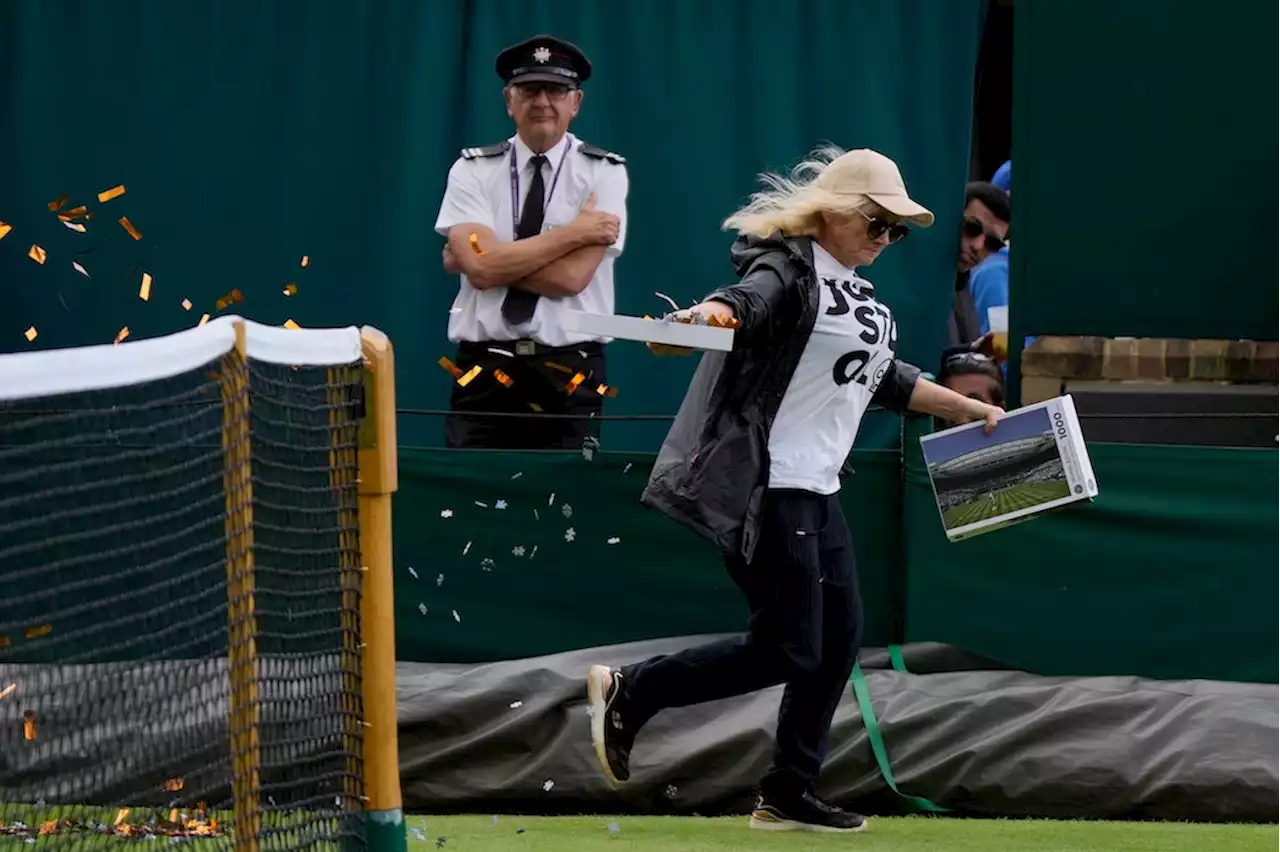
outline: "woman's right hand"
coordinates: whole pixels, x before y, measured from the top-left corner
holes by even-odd
[[[687,323],[704,323],[713,327],[730,328],[737,328],[739,324],[733,308],[724,302],[716,301],[708,301],[683,310],[677,311],[667,315],[666,320]]]
[[[709,326],[734,329],[740,326],[732,307],[725,303],[717,301],[708,301],[687,309],[676,311],[665,316],[662,320],[692,324],[704,322]],[[648,347],[657,355],[687,355],[693,352],[692,348],[653,343],[648,343]]]

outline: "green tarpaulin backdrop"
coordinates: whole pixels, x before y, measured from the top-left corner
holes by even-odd
[[[15,228],[0,244],[0,352],[29,348],[23,332],[37,326],[36,348],[111,342],[124,325],[135,339],[188,327],[234,287],[246,298],[235,310],[263,322],[314,325],[374,324],[396,343],[399,403],[406,408],[443,408],[450,379],[435,363],[448,350],[444,326],[457,283],[439,271],[440,240],[432,231],[448,168],[462,146],[497,142],[512,133],[492,63],[499,49],[540,30],[578,42],[596,64],[575,133],[627,156],[631,179],[629,245],[617,268],[618,311],[635,314],[665,310],[656,290],[687,304],[732,276],[720,222],[753,188],[757,171],[784,168],[820,140],[879,149],[898,160],[913,194],[938,213],[938,224],[887,255],[870,275],[898,315],[902,353],[927,365],[936,360],[944,331],[968,149],[973,73],[983,6],[981,0],[809,0],[782,7],[770,0],[604,3],[589,0],[427,0],[170,3],[119,0],[94,4],[2,3],[0,19],[0,219]],[[675,413],[693,364],[654,358],[634,343],[611,348],[610,381],[621,390],[609,413]],[[612,424],[605,435],[613,449],[655,450],[666,424]],[[65,229],[45,207],[64,193],[98,212],[85,235]],[[441,445],[440,421],[423,418],[402,424],[405,444]],[[122,182],[128,193],[97,210],[95,194]],[[143,270],[155,277],[150,303],[136,298]],[[32,242],[49,251],[44,267],[26,258]],[[134,242],[115,220],[127,215],[144,239]],[[86,280],[70,266],[77,258],[93,277]]]
[[[1075,0],[1064,2],[1018,2],[1015,17],[1013,147],[1015,167],[1011,310],[1013,340],[1025,333],[1276,340],[1277,330],[1276,239],[1277,229],[1276,78],[1257,70],[1258,57],[1274,55],[1277,12],[1274,3],[1241,3],[1215,10],[1196,0]]]

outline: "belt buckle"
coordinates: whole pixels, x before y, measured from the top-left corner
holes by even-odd
[[[515,345],[515,350],[518,355],[525,356],[532,356],[536,354],[536,342],[529,340],[518,340]]]

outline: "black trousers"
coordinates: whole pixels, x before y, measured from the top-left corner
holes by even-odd
[[[596,342],[567,347],[547,347],[528,341],[511,342],[459,343],[455,364],[464,373],[479,365],[483,371],[464,387],[453,382],[450,403],[451,413],[446,420],[446,445],[451,448],[528,449],[580,449],[586,437],[599,432],[603,398],[597,388],[606,383],[604,346]],[[571,381],[580,373],[584,379],[570,392]],[[498,379],[497,369],[507,376],[509,386]]]
[[[626,666],[622,670],[638,726],[660,710],[734,696],[780,683],[786,684],[779,712],[773,764],[759,786],[766,795],[786,795],[812,787],[827,753],[830,724],[855,662],[862,632],[862,610],[851,538],[837,498],[792,490],[772,490],[766,495],[760,541],[750,564],[739,558],[725,558],[730,574],[747,599],[751,611],[748,634]]]

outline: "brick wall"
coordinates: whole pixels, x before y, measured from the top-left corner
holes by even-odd
[[[1023,404],[1040,401],[1057,395],[1066,380],[1095,380],[1125,382],[1160,382],[1179,381],[1276,384],[1278,380],[1278,342],[1080,337],[1040,337],[1022,354]]]

